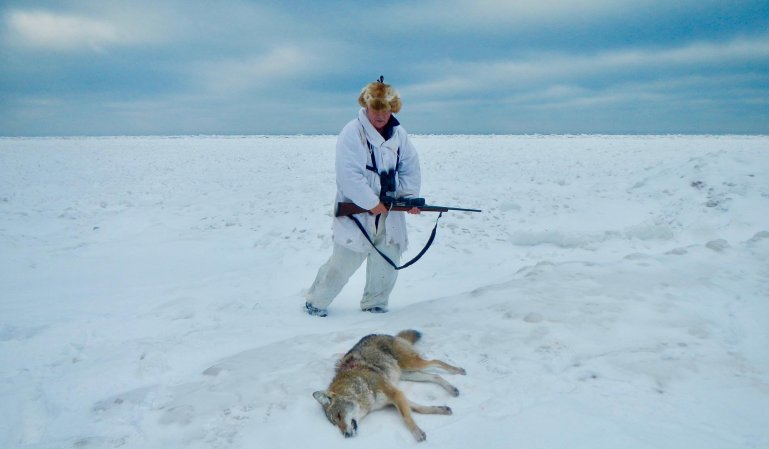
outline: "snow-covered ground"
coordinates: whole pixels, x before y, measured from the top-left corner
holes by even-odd
[[[330,253],[334,137],[237,137],[0,139],[0,447],[34,449],[85,448],[388,448],[417,445],[393,408],[372,413],[361,423],[357,438],[346,440],[326,419],[311,393],[330,383],[336,359],[367,333],[421,329],[420,351],[467,369],[467,376],[444,376],[462,391],[454,398],[436,385],[403,382],[402,387],[415,402],[451,406],[453,416],[414,415],[428,437],[422,447],[446,448],[736,449],[769,447],[769,137],[595,136],[414,136],[423,165],[423,194],[434,204],[482,208],[482,214],[448,213],[441,219],[435,244],[421,261],[402,272],[385,316],[359,312],[364,270],[357,273],[323,319],[304,314],[302,293]],[[426,240],[436,215],[409,216],[412,256]]]

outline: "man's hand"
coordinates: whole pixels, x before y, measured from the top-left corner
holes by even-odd
[[[407,213],[412,214],[420,214],[421,212],[421,211],[418,207],[414,207],[407,211]]]
[[[376,206],[376,207],[368,211],[373,215],[378,215],[383,214],[388,212],[388,210],[386,206],[381,202]]]

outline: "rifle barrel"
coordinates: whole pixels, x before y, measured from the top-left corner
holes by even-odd
[[[479,209],[465,208],[454,207],[436,206],[426,206],[424,207],[429,207],[441,209],[447,211],[451,210],[458,211],[473,212],[477,212],[479,213],[483,211]],[[418,209],[423,210],[423,206]]]

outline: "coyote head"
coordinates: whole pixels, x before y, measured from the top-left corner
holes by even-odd
[[[361,412],[361,407],[352,398],[342,397],[328,391],[315,391],[313,396],[322,406],[327,417],[332,424],[338,427],[344,436],[348,438],[356,435],[359,420],[366,414]]]

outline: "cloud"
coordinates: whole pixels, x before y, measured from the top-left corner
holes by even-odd
[[[478,62],[450,61],[426,65],[421,68],[422,73],[447,73],[451,75],[403,87],[401,91],[424,98],[452,98],[472,96],[486,92],[498,97],[500,92],[516,92],[535,86],[544,86],[589,83],[599,80],[605,83],[620,83],[627,79],[642,76],[654,77],[665,72],[689,69],[700,71],[710,68],[723,69],[748,62],[765,61],[769,58],[769,35],[750,38],[739,38],[726,42],[699,42],[667,49],[624,49],[600,52],[595,54],[537,53],[519,58]]]
[[[192,63],[188,73],[196,80],[193,84],[202,91],[222,95],[229,95],[250,92],[270,92],[280,87],[285,90],[299,92],[302,86],[314,78],[336,73],[343,70],[346,65],[337,59],[335,55],[343,54],[343,44],[335,43],[331,41],[301,42],[283,41],[285,42],[274,42],[273,46],[259,53],[224,59],[208,59]]]
[[[630,16],[640,11],[656,11],[660,13],[664,10],[682,9],[687,4],[701,6],[714,0],[679,0],[675,2],[659,0],[471,0],[432,0],[423,2],[406,4],[396,8],[395,15],[410,24],[433,25],[442,25],[446,31],[456,31],[456,29],[477,29],[489,31],[498,27],[537,26],[562,22],[591,22],[611,17]]]
[[[299,47],[287,45],[273,48],[262,54],[246,56],[229,59],[196,63],[192,73],[196,74],[203,90],[221,94],[242,92],[267,87],[277,82],[281,82],[296,78],[306,71],[312,65],[313,55]]]
[[[520,0],[512,2],[505,0],[456,0],[454,3],[456,7],[461,8],[469,20],[488,22],[489,21],[508,21],[512,19],[519,21],[528,21],[532,20],[541,21],[558,20],[564,18],[582,18],[594,16],[601,16],[632,8],[642,7],[655,2],[654,0],[635,0],[631,1],[613,0]]]
[[[347,119],[361,85],[381,74],[400,89],[406,103],[404,120],[416,131],[527,131],[547,122],[553,131],[570,121],[612,117],[618,110],[679,108],[700,101],[708,111],[739,110],[732,104],[746,105],[742,113],[765,117],[767,70],[769,63],[769,35],[760,12],[766,0],[750,0],[729,6],[718,0],[430,0],[389,4],[369,2],[348,11],[305,0],[291,4],[246,0],[221,2],[89,0],[40,1],[8,0],[0,8],[0,53],[5,57],[0,74],[0,133],[26,124],[26,132],[45,133],[55,120],[80,130],[89,122],[96,132],[119,132],[162,133],[165,123],[169,132],[242,132],[259,125],[261,131],[280,132],[334,131]],[[358,25],[371,22],[371,17],[389,17],[391,26],[385,34]],[[48,114],[51,120],[22,119],[25,110]],[[284,119],[291,115],[306,117],[304,123]],[[42,105],[40,99],[61,100],[61,104]],[[682,122],[691,121],[688,114],[677,114]],[[510,128],[513,115],[520,127]]]
[[[111,23],[76,16],[56,14],[43,11],[14,11],[8,14],[7,20],[10,31],[20,43],[33,47],[57,50],[67,50],[85,47],[96,49],[118,41],[118,31]]]
[[[564,52],[533,52],[514,58],[495,59],[490,61],[445,61],[418,66],[418,77],[424,81],[398,86],[408,106],[409,122],[416,129],[430,129],[434,132],[659,132],[765,132],[765,106],[769,101],[766,91],[766,68],[769,64],[769,34],[750,37],[739,37],[724,42],[702,41],[666,48],[626,48],[579,54]]]
[[[178,13],[164,7],[148,5],[117,8],[114,4],[104,3],[86,10],[73,10],[64,12],[42,9],[29,10],[25,9],[15,9],[7,10],[4,15],[5,28],[4,39],[6,44],[26,49],[62,52],[93,51],[99,52],[118,46],[136,46],[151,43],[172,41],[180,36],[183,31],[177,17]]]
[[[17,42],[32,47],[56,50],[72,50],[82,48],[100,49],[107,45],[120,42],[120,32],[113,24],[103,21],[72,15],[57,14],[45,11],[12,11],[7,16],[7,24],[10,32]]]

